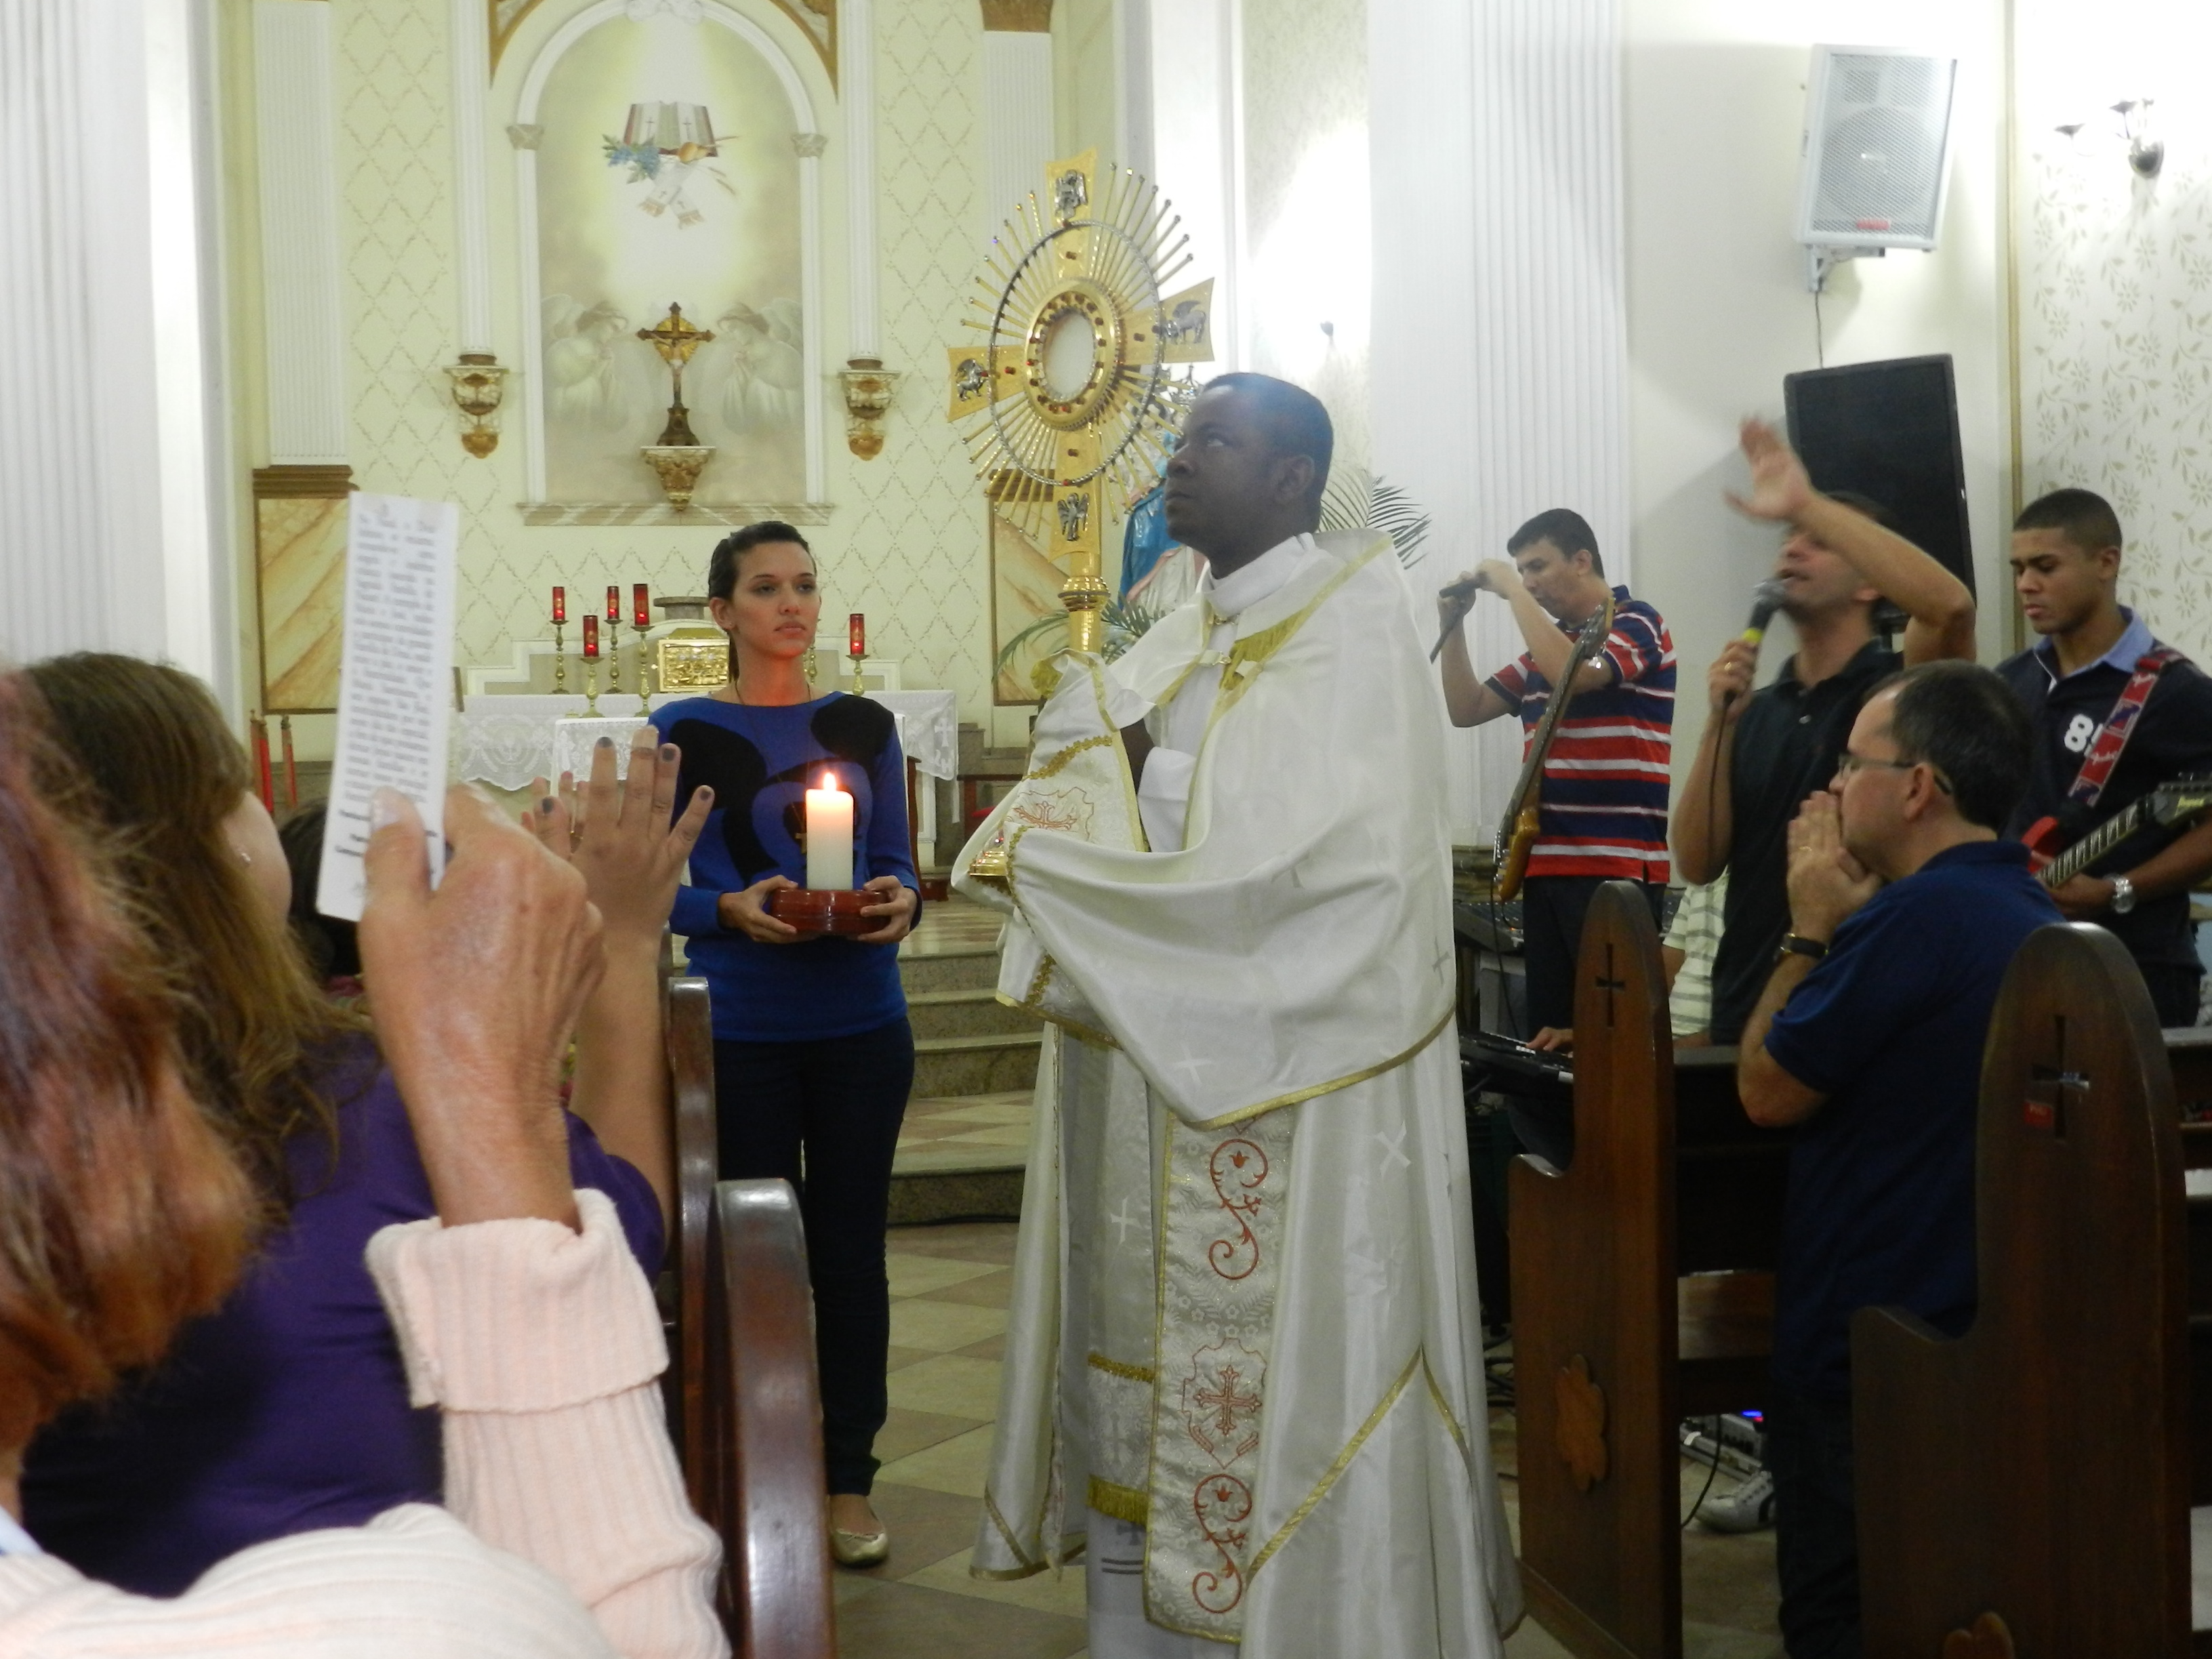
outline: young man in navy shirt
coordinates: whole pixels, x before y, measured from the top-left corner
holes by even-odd
[[[1789,830],[1790,929],[1742,1035],[1737,1086],[1747,1114],[1762,1126],[1800,1125],[1792,1150],[1776,1298],[1767,1457],[1775,1487],[1782,1627],[1790,1659],[1855,1659],[1860,1651],[1848,1328],[1860,1306],[1899,1305],[1954,1336],[1971,1323],[1974,1308],[1974,1133],[1982,1053],[1994,1002],[2012,957],[2031,932],[2063,919],[2017,842],[1998,840],[2027,776],[2032,734],[2024,710],[1996,673],[1944,661],[1908,670],[1875,690],[1856,719],[1829,791],[1810,796]]]
[[[2010,562],[2026,620],[2041,640],[1997,668],[2027,709],[2036,730],[2033,770],[2007,831],[2019,836],[2047,816],[2057,818],[2069,845],[2164,782],[2212,774],[2212,679],[2179,655],[2161,666],[2095,805],[2071,805],[2068,799],[2090,749],[2140,665],[2161,647],[2142,616],[2118,604],[2116,589],[2122,557],[2122,529],[2111,505],[2088,490],[2066,488],[2030,503],[2015,522]],[[2212,872],[2212,817],[2195,824],[2143,825],[2056,890],[2053,897],[2069,918],[2096,921],[2119,938],[2142,971],[2162,1027],[2187,1026],[2197,1021],[2202,971],[2190,917],[2190,890]]]

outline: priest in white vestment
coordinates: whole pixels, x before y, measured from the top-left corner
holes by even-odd
[[[1057,1566],[1085,1545],[1093,1659],[1215,1655],[1237,1644],[1253,1659],[1460,1659],[1497,1655],[1520,1613],[1520,1591],[1489,1453],[1455,1012],[1441,693],[1425,665],[1419,612],[1388,538],[1370,531],[1314,535],[1331,446],[1328,416],[1308,393],[1266,376],[1223,375],[1195,402],[1167,478],[1169,527],[1210,561],[1200,592],[1113,665],[1072,653],[1038,723],[1030,771],[960,858],[962,890],[1008,915],[1000,994],[1048,1018],[998,1428],[973,1571],[1009,1578]]]

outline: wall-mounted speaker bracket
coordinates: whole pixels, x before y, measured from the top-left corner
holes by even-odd
[[[1806,247],[1807,262],[1806,278],[1808,293],[1823,293],[1829,272],[1841,261],[1865,258],[1885,258],[1887,250],[1884,247],[1854,247],[1816,246]]]

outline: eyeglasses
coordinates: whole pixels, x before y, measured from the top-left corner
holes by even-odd
[[[1837,769],[1838,775],[1846,776],[1869,768],[1908,771],[1926,765],[1937,786],[1947,796],[1954,793],[1953,785],[1939,768],[1926,761],[1887,760],[1865,757],[1846,750],[1839,756]]]

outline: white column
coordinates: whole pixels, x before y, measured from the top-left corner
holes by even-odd
[[[23,661],[67,649],[100,648],[168,657],[197,673],[216,678],[214,568],[207,513],[201,248],[196,238],[195,51],[189,10],[172,0],[10,0],[0,8],[0,142],[11,159],[0,179],[0,657]]]
[[[848,357],[881,359],[881,323],[878,276],[874,69],[875,50],[872,0],[842,0],[837,26],[839,102],[843,112],[848,263]]]
[[[272,465],[345,464],[349,428],[343,367],[343,328],[334,138],[331,8],[319,0],[258,0],[254,9],[257,123],[270,459]]]
[[[1045,169],[1054,158],[1052,36],[1046,32],[987,29],[982,37],[983,109],[986,167],[985,235],[994,234],[1024,197],[1042,188]]]
[[[483,0],[451,0],[449,24],[454,171],[455,248],[459,330],[458,349],[460,353],[492,353],[489,231],[484,128],[489,74],[488,16]]]
[[[1171,201],[1188,237],[1192,265],[1176,279],[1178,286],[1215,277],[1213,337],[1218,362],[1200,375],[1243,368],[1247,360],[1247,323],[1242,281],[1244,262],[1241,0],[1125,0],[1148,11],[1146,27],[1130,30],[1130,46],[1144,50],[1148,93],[1140,101],[1149,112],[1152,179]]]
[[[1506,535],[1545,507],[1571,506],[1589,520],[1613,580],[1628,579],[1627,357],[1622,222],[1619,0],[1402,0],[1369,9],[1373,228],[1372,470],[1405,488],[1433,516],[1435,553],[1425,569],[1442,577],[1502,551]],[[1519,733],[1503,720],[1454,742],[1455,829],[1487,831],[1518,766]],[[1522,649],[1502,606],[1483,602],[1471,638],[1480,672]]]

